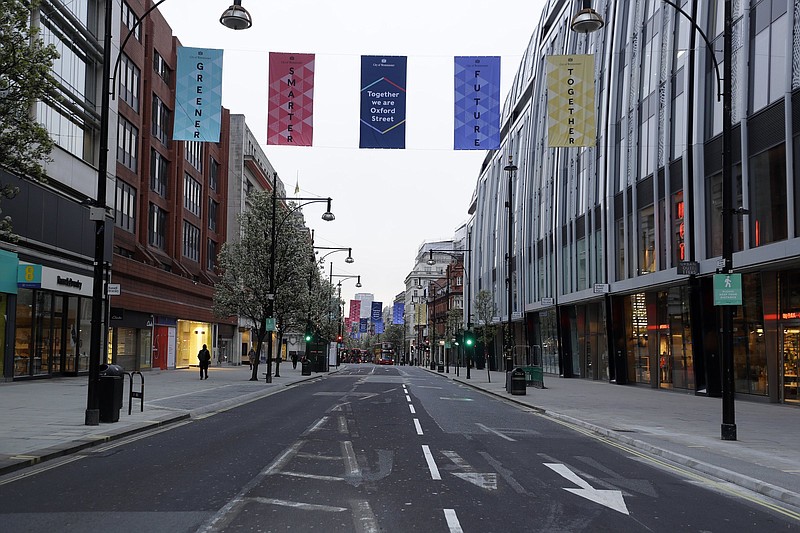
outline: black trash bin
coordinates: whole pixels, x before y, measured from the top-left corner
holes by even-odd
[[[99,422],[118,422],[123,400],[124,376],[126,374],[122,366],[110,364],[104,364],[99,366],[99,385],[98,389],[99,399]]]
[[[311,363],[307,359],[303,359],[301,365],[301,375],[304,376],[310,376],[311,374]]]
[[[510,390],[509,392],[513,395],[526,395],[526,378],[524,370],[518,367],[513,369],[510,373]]]

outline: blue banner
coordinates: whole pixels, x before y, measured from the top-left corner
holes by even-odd
[[[223,50],[177,47],[177,58],[176,91],[173,136],[173,140],[211,142],[219,142],[221,121]]]
[[[384,323],[382,320],[375,323],[375,334],[380,334],[384,333]]]
[[[455,109],[454,150],[492,150],[500,148],[500,56],[455,56]]]
[[[368,330],[368,318],[360,318],[359,321],[359,332],[362,333],[366,333]]]
[[[371,305],[371,323],[377,323],[382,321],[382,302],[373,301]]]
[[[406,88],[407,58],[403,56],[361,56],[360,129],[360,148],[405,149],[406,114]]]
[[[396,302],[393,307],[393,324],[404,324],[404,302]]]

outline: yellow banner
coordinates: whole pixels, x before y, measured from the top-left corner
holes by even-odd
[[[548,121],[548,147],[577,147],[594,146],[596,142],[596,121],[594,63],[594,55],[556,55],[547,57]]]

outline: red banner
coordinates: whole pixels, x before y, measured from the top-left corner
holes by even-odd
[[[361,300],[350,300],[350,320],[357,323],[360,319]]]
[[[312,146],[313,132],[313,97],[315,58],[314,54],[295,54],[270,52],[269,57],[268,129],[267,138],[267,145]]]

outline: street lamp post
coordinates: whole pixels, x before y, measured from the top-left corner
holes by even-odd
[[[436,344],[436,297],[435,290],[432,299],[430,297],[430,286],[432,285],[446,291],[446,302],[449,298],[449,280],[448,278],[445,288],[436,281],[437,280],[425,278],[429,285],[428,292],[429,299],[433,302],[432,308],[429,304],[429,310],[428,310],[432,324],[431,337],[431,370],[432,370],[439,365],[438,357],[434,356],[439,352]],[[422,289],[421,278],[418,278],[418,287]],[[449,360],[448,362],[448,373],[449,371]],[[443,361],[441,366],[444,366]]]
[[[508,210],[508,220],[507,237],[508,239],[506,257],[506,263],[507,313],[507,335],[506,339],[507,361],[511,360],[513,348],[513,330],[512,315],[513,311],[512,270],[513,227],[513,177],[518,168],[513,162],[513,157],[509,153],[508,164],[504,167],[504,171],[508,172],[508,197],[506,206]],[[505,369],[510,372],[510,367]]]
[[[107,200],[107,178],[111,84],[111,53],[114,0],[104,0],[103,43],[103,60],[102,67],[97,192],[94,204],[90,209],[90,220],[95,222],[95,242],[93,271],[89,371],[87,394],[87,406],[85,412],[85,425],[99,425],[99,370],[102,347],[103,307],[104,297],[105,243],[106,236],[105,231]],[[252,24],[251,16],[241,5],[241,0],[237,0],[223,14],[219,21],[227,27],[237,30],[249,28]],[[150,13],[166,0],[159,0],[136,20],[119,50],[113,71],[117,71],[125,44],[137,27]]]
[[[342,282],[348,279],[358,279],[355,286],[358,288],[362,287],[360,280],[360,275],[336,275],[341,278],[337,283],[338,293],[338,298],[339,302],[337,304],[343,305],[344,302],[341,301],[341,288]],[[344,309],[341,309],[339,318],[338,333],[339,337],[343,337],[343,323]],[[337,352],[337,367],[338,365],[338,354]],[[337,348],[338,351],[338,345]]]
[[[330,296],[329,307],[329,312],[328,329],[330,332],[332,320],[332,308],[333,290],[333,286],[332,281],[334,277],[341,279],[338,284],[341,288],[341,281],[348,279],[358,279],[355,286],[360,289],[362,286],[360,279],[361,275],[353,275],[333,274],[332,268],[334,268],[331,261],[330,271],[329,284],[331,292]],[[330,345],[329,341],[326,346],[326,352],[327,354],[327,349]],[[337,309],[339,304],[337,302]],[[337,359],[338,362],[338,356]]]
[[[461,265],[464,272],[464,277],[467,281],[467,310],[466,329],[469,329],[470,325],[469,312],[469,273],[463,263],[463,257],[465,253],[471,253],[471,244],[468,243],[468,248],[459,250],[453,249],[429,249],[429,259],[426,261],[428,265],[432,266],[436,264],[434,257],[434,253],[441,253],[457,259],[461,256],[462,260]],[[469,365],[469,361],[467,364],[467,379],[470,379]],[[456,371],[458,376],[459,370],[457,358],[457,364]],[[449,293],[449,272],[448,274],[448,295]],[[463,353],[464,348],[460,347]],[[462,299],[463,297],[463,290],[462,292]],[[449,374],[449,367],[447,371]],[[471,233],[469,235],[471,239]]]
[[[670,0],[661,0],[687,19],[697,33],[704,41],[715,69],[717,80],[717,99],[722,101],[722,139],[723,143],[722,156],[722,232],[723,236],[722,249],[722,274],[729,274],[733,273],[733,217],[736,212],[732,204],[733,180],[732,133],[732,37],[733,33],[732,4],[731,0],[724,0],[723,15],[723,66],[721,74],[714,47],[692,16],[687,13],[676,3]],[[733,309],[731,305],[723,305],[722,314],[722,413],[721,440],[737,440],[737,429],[735,421],[734,396],[735,392],[733,346]],[[584,0],[584,8],[573,18],[572,29],[583,34],[601,29],[604,23],[601,16],[589,8],[590,0]]]
[[[331,211],[332,198],[295,198],[294,201],[305,202],[295,206],[287,212],[281,222],[277,223],[277,172],[273,172],[272,181],[272,196],[270,252],[269,287],[267,298],[267,311],[262,323],[262,331],[266,331],[268,318],[274,318],[275,282],[276,245],[278,225],[284,223],[292,213],[304,206],[312,203],[327,202],[327,210],[322,216],[323,221],[331,221],[336,218]],[[265,382],[270,384],[272,380],[271,369],[271,363],[273,348],[273,331],[269,331],[267,342],[267,366]],[[276,377],[280,377],[278,363],[276,363]]]

